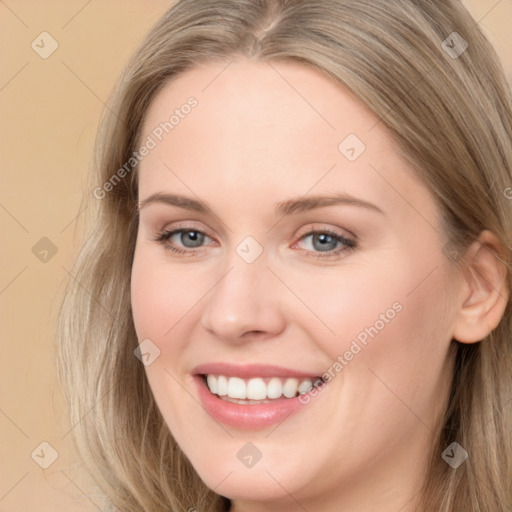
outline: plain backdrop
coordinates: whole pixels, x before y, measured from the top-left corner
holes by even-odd
[[[162,0],[86,0],[46,1],[0,0],[0,166],[1,170],[0,209],[2,260],[0,268],[0,307],[2,329],[0,367],[0,512],[79,512],[103,510],[101,495],[84,473],[73,450],[71,429],[56,378],[54,326],[59,300],[80,237],[76,229],[82,194],[89,193],[85,185],[98,120],[114,83],[124,64],[147,30],[172,3]],[[509,79],[512,75],[512,0],[468,0],[464,2],[497,49],[504,63]]]

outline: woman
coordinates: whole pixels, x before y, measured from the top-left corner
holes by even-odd
[[[512,104],[510,90],[494,51],[459,0],[432,3],[423,0],[219,1],[181,0],[155,26],[124,71],[98,137],[98,158],[91,184],[96,220],[79,256],[60,315],[59,368],[79,453],[107,495],[109,506],[124,511],[201,510],[358,511],[503,511],[512,508],[511,430],[511,264]]]

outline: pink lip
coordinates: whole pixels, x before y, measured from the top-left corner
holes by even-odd
[[[286,377],[309,378],[320,377],[313,374],[277,366],[271,365],[256,364],[240,365],[218,362],[220,363],[210,363],[202,364],[194,368],[191,372],[193,374],[208,374],[230,376],[243,378],[262,377]]]
[[[210,363],[194,367],[193,376],[197,387],[199,398],[204,408],[212,418],[221,423],[243,429],[258,429],[281,423],[288,417],[302,409],[308,409],[299,399],[299,397],[274,399],[271,403],[255,404],[239,404],[228,402],[211,393],[206,384],[204,374],[235,376],[242,378],[261,377],[284,377],[315,378],[310,374],[276,366],[264,365],[246,365],[242,366],[223,363]]]

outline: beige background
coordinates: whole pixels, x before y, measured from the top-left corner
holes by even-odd
[[[53,332],[58,302],[77,242],[75,227],[98,119],[112,86],[122,67],[144,33],[170,5],[168,0],[141,1],[113,0],[46,1],[0,0],[0,40],[1,46],[0,105],[2,120],[0,131],[1,159],[0,219],[4,251],[0,274],[0,309],[2,321],[2,356],[0,360],[0,512],[26,512],[93,511],[102,510],[102,498],[83,473],[73,452],[70,431],[55,375],[55,343]],[[489,36],[504,61],[508,76],[512,78],[512,38],[509,27],[512,16],[512,0],[466,0],[466,5]],[[58,42],[58,49],[45,60],[30,45],[45,30]],[[59,455],[47,469],[42,469],[35,461],[50,460],[52,452],[43,442],[49,443]],[[56,248],[56,254],[40,252],[49,248],[39,241],[46,236]],[[39,246],[39,258],[31,250],[38,242]]]

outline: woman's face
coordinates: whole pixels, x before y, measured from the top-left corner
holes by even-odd
[[[236,506],[263,503],[265,510],[319,509],[330,501],[363,510],[398,510],[416,495],[436,424],[446,404],[454,353],[450,350],[457,295],[457,278],[444,254],[440,218],[430,191],[416,179],[380,120],[349,92],[312,69],[293,63],[263,63],[241,58],[230,63],[212,62],[184,73],[160,91],[147,112],[141,140],[147,150],[139,170],[140,219],[132,277],[132,301],[134,321],[152,391],[171,433],[204,482],[217,493],[235,499]],[[238,403],[248,393],[254,402]],[[321,375],[326,382],[311,387]]]

